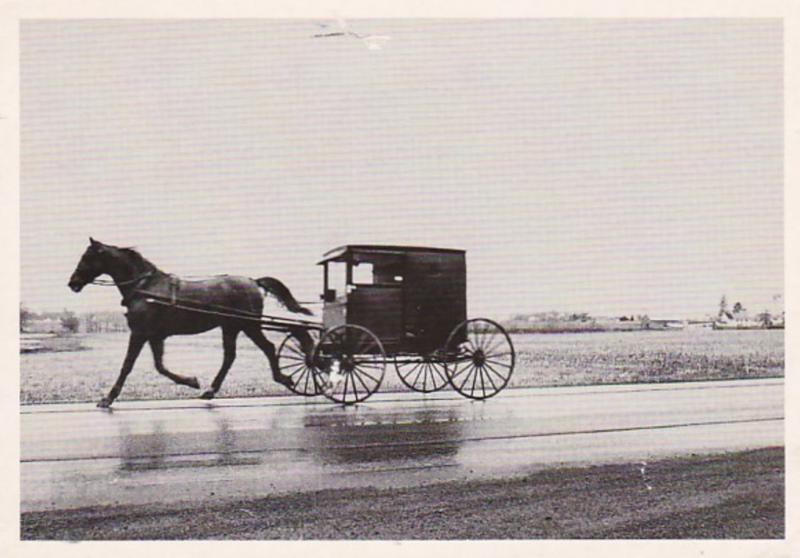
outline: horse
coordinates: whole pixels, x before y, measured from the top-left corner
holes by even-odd
[[[258,320],[262,314],[264,292],[272,295],[291,312],[312,315],[311,311],[299,304],[285,285],[273,277],[252,278],[224,275],[202,280],[185,280],[162,271],[134,249],[105,244],[90,237],[90,242],[69,280],[68,287],[76,293],[103,274],[109,275],[120,292],[130,333],[127,352],[118,377],[110,391],[96,406],[108,409],[118,396],[144,344],[149,342],[157,371],[177,384],[200,390],[198,378],[179,375],[167,370],[163,361],[165,338],[174,335],[197,334],[221,327],[224,355],[223,362],[211,385],[200,397],[204,399],[214,399],[235,359],[237,335],[242,332],[256,344],[267,357],[275,381],[291,389],[294,381],[280,371],[274,345],[265,337]],[[306,329],[288,327],[289,331],[299,339],[303,348],[310,354],[313,342]],[[147,301],[154,299],[172,303],[158,304]],[[192,309],[220,309],[220,311],[197,311]]]

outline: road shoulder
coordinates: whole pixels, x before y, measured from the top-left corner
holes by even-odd
[[[773,448],[709,456],[693,456],[638,463],[550,469],[511,479],[449,482],[412,488],[335,490],[271,497],[195,507],[190,505],[107,507],[21,514],[21,539],[56,540],[203,539],[554,539],[662,538],[667,539],[767,539],[784,537],[785,483],[784,447]]]

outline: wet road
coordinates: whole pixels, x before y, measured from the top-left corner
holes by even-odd
[[[424,397],[413,392],[378,394],[360,406],[344,409],[325,400],[288,397],[202,401],[118,402],[112,412],[101,411],[88,404],[25,406],[21,407],[21,508],[23,512],[102,505],[216,501],[331,488],[412,486],[436,481],[510,476],[552,466],[612,462],[638,462],[664,456],[747,449],[784,444],[784,382],[779,379],[677,384],[510,389],[486,402],[470,402],[449,391]]]

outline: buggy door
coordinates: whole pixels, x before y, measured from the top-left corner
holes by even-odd
[[[391,285],[356,285],[347,296],[347,323],[365,327],[375,334],[381,341],[387,353],[397,351],[402,339],[403,327],[403,292],[401,286]]]
[[[364,254],[354,253],[350,274],[347,301],[347,323],[363,326],[373,332],[381,341],[387,353],[395,352],[400,350],[404,334],[404,296],[402,271],[405,259],[403,255],[392,253],[374,253]]]

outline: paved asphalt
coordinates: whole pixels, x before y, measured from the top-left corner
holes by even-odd
[[[289,492],[366,486],[387,487],[414,486],[442,480],[506,477],[547,467],[629,461],[636,464],[659,457],[740,450],[784,444],[784,380],[764,379],[676,384],[509,389],[486,402],[472,402],[450,391],[425,396],[411,392],[379,394],[357,407],[344,408],[321,398],[280,397],[245,399],[117,402],[112,411],[102,411],[89,404],[56,404],[21,407],[21,511],[58,510],[100,505],[202,502],[251,498]]]

